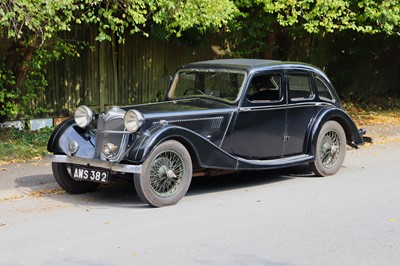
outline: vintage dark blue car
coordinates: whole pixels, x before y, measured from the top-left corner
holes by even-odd
[[[61,187],[71,193],[83,193],[95,190],[99,185],[119,178],[133,180],[137,193],[144,202],[157,207],[175,204],[186,194],[193,176],[213,170],[253,170],[280,168],[308,163],[316,176],[333,175],[339,170],[345,157],[346,145],[357,147],[363,143],[363,130],[359,130],[343,109],[337,94],[327,76],[319,69],[308,64],[254,59],[224,59],[193,63],[180,67],[176,73],[164,102],[117,107],[113,107],[106,112],[96,115],[88,106],[78,106],[74,116],[57,127],[49,140],[48,149],[52,154],[52,167],[55,178]]]

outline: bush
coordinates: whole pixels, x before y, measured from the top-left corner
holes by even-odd
[[[47,143],[50,136],[54,128],[46,128],[36,131],[24,130],[20,130],[13,128],[0,128],[0,162],[17,162],[30,160],[35,159],[41,156],[42,152],[47,151]]]

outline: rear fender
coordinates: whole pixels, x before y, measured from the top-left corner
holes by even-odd
[[[310,143],[309,147],[310,147],[309,153],[315,155],[316,148],[318,136],[321,129],[324,124],[328,121],[332,120],[338,122],[343,128],[345,132],[347,145],[356,148],[360,145],[364,144],[364,140],[355,124],[348,114],[342,110],[337,108],[327,108],[323,109],[318,113],[310,130]]]
[[[137,164],[142,163],[149,155],[157,145],[164,141],[173,139],[182,143],[188,150],[193,157],[192,160],[196,160],[199,166],[203,168],[235,169],[237,166],[237,158],[229,154],[202,136],[186,128],[171,125],[163,126],[158,125],[148,129],[137,139],[135,141],[130,151],[127,160]]]

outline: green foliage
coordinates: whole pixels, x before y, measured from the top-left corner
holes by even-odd
[[[14,128],[0,128],[0,162],[4,162],[23,161],[30,160],[41,156],[41,154],[47,150],[47,142],[54,128],[46,128],[36,131],[23,130],[19,130]]]
[[[11,87],[15,85],[15,78],[13,75],[12,71],[6,71],[3,64],[0,68],[0,116],[7,117],[11,117],[17,115],[19,111],[18,105],[11,101],[8,100],[11,99],[18,99],[19,97],[19,92],[14,89],[10,90],[6,90],[6,87]]]
[[[210,0],[190,0],[186,1],[174,0],[65,0],[19,0],[17,1],[6,1],[0,3],[0,26],[8,28],[8,37],[18,40],[24,40],[26,45],[43,45],[46,41],[51,40],[60,32],[70,31],[73,25],[80,24],[90,25],[91,24],[98,25],[99,33],[96,40],[111,40],[111,33],[116,34],[120,42],[124,42],[124,34],[142,32],[147,35],[151,32],[146,32],[153,23],[163,25],[168,33],[179,37],[183,31],[195,27],[203,31],[211,27],[220,28],[230,20],[237,9],[231,0],[221,0],[217,2]]]
[[[224,25],[232,18],[236,8],[233,2],[229,0],[221,0],[217,2],[210,0],[189,0],[185,1],[175,0],[17,0],[6,0],[0,2],[0,40],[6,45],[0,55],[0,73],[2,77],[7,75],[9,79],[0,81],[0,108],[1,106],[0,121],[6,117],[12,118],[24,111],[25,116],[37,114],[45,110],[33,108],[29,105],[36,99],[47,85],[44,72],[48,61],[62,59],[65,54],[79,56],[79,42],[63,39],[64,33],[69,31],[78,25],[85,27],[92,25],[98,28],[97,41],[111,41],[115,38],[120,43],[124,43],[127,33],[134,34],[140,32],[146,36],[153,35],[153,29],[158,30],[156,35],[166,39],[171,36],[180,37],[194,28],[197,33],[203,34],[209,29],[215,30]]]
[[[172,36],[180,37],[184,31],[192,28],[196,28],[203,33],[208,29],[212,28],[216,29],[223,26],[232,18],[236,8],[233,2],[229,0],[221,0],[217,2],[209,0],[191,0],[187,1],[171,0],[122,0],[118,1],[108,0],[84,0],[85,4],[79,4],[81,15],[75,19],[77,23],[93,24],[98,25],[99,33],[95,40],[101,41],[106,40],[111,41],[114,33],[117,37],[119,42],[123,43],[125,39],[125,33],[129,32],[131,34],[140,32],[147,36],[153,33],[152,29],[154,26],[159,29],[156,25],[161,25],[164,31],[163,35],[167,37]]]
[[[328,32],[332,32],[350,29],[360,32],[367,33],[377,33],[382,32],[390,35],[395,34],[400,35],[400,2],[397,0],[385,0],[381,1],[369,0],[361,0],[359,1],[349,0],[256,0],[254,4],[262,5],[265,13],[274,14],[278,23],[282,26],[291,26],[300,25],[302,28],[311,33]]]
[[[227,28],[229,29],[225,35],[227,38],[229,47],[224,48],[229,48],[233,56],[263,58],[265,50],[269,48],[266,41],[268,33],[276,31],[276,19],[273,14],[265,13],[263,10],[263,6],[252,1],[245,0],[235,1],[239,10],[236,14],[235,19],[230,21]]]
[[[141,33],[146,36],[153,36],[164,39],[177,38],[181,44],[193,46],[202,42],[202,35],[223,28],[222,34],[228,38],[227,46],[237,56],[264,57],[268,49],[276,48],[275,35],[267,35],[273,33],[278,35],[285,31],[299,33],[304,32],[322,35],[326,33],[349,30],[362,33],[396,35],[400,35],[400,0],[233,0],[115,0],[4,0],[0,4],[0,121],[6,117],[12,118],[22,113],[26,116],[38,114],[45,111],[31,104],[41,95],[41,91],[48,86],[45,76],[45,68],[49,61],[61,59],[66,55],[79,56],[79,48],[87,44],[72,40],[65,39],[65,33],[77,27],[94,27],[98,29],[96,40],[124,43],[127,34]]]
[[[25,46],[37,46],[42,45],[47,41],[52,39],[57,32],[68,31],[71,27],[71,23],[74,18],[74,12],[76,9],[75,0],[50,1],[46,0],[29,0],[7,1],[8,0],[0,2],[0,26],[7,28],[8,32],[8,37],[20,41],[24,42]]]
[[[24,113],[24,118],[31,118],[46,112],[45,108],[32,105],[44,91],[48,84],[46,77],[46,66],[51,60],[63,58],[66,53],[73,56],[78,56],[79,54],[74,44],[64,43],[55,39],[52,45],[42,46],[36,49],[33,54],[31,60],[24,62],[23,66],[26,70],[23,83],[19,86],[17,85],[16,76],[12,70],[8,70],[3,63],[0,67],[0,117],[4,117],[15,118]]]
[[[72,45],[67,43],[59,37],[58,33],[70,30],[72,21],[74,17],[73,12],[76,8],[74,4],[75,0],[52,1],[42,0],[29,0],[7,1],[0,2],[0,30],[7,33],[1,36],[2,43],[8,45],[4,47],[6,54],[0,54],[0,59],[4,62],[0,62],[0,75],[7,78],[0,83],[0,121],[6,117],[10,118],[14,118],[19,114],[24,113],[25,117],[32,116],[44,111],[43,108],[32,107],[31,103],[37,98],[47,85],[47,81],[45,77],[45,65],[52,60],[61,58],[65,54],[71,54]]]
[[[271,50],[275,51],[274,58],[289,59],[276,54],[285,49],[282,54],[287,54],[287,49],[294,49],[292,41],[306,34],[312,34],[318,38],[331,33],[339,33],[349,31],[365,34],[378,34],[394,36],[400,36],[400,4],[399,0],[314,0],[233,0],[239,11],[235,13],[235,19],[230,21],[226,35],[228,40],[227,47],[234,56],[271,58]],[[286,38],[290,35],[294,38]]]

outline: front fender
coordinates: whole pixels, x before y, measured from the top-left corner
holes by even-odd
[[[94,145],[95,141],[94,136],[90,136],[85,130],[81,128],[75,123],[74,119],[71,118],[62,122],[53,132],[48,142],[47,148],[49,152],[56,154],[63,154],[71,156],[68,146],[72,141],[76,141],[79,146],[79,150],[74,155],[78,157],[85,158],[93,158],[95,151]]]
[[[162,126],[158,125],[149,129],[140,136],[134,143],[130,151],[127,160],[137,164],[141,164],[158,144],[164,141],[172,139],[176,140],[182,143],[195,158],[191,158],[197,160],[199,166],[205,168],[233,169],[237,169],[237,158],[226,152],[202,136],[186,128],[172,125]]]
[[[360,145],[364,144],[364,140],[354,122],[346,112],[338,108],[328,107],[330,108],[325,108],[320,111],[317,116],[314,120],[314,122],[310,131],[310,150],[309,152],[313,155],[315,155],[316,148],[318,136],[321,129],[324,124],[329,120],[333,120],[339,123],[343,128],[345,132],[347,145],[357,148]]]

